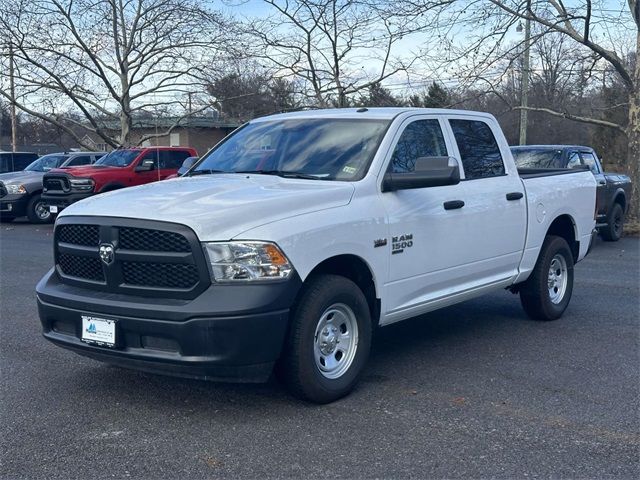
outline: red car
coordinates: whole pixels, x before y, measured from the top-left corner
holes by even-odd
[[[44,175],[42,200],[54,214],[72,203],[96,194],[136,185],[140,185],[164,179],[176,173],[187,157],[197,156],[197,152],[193,148],[173,147],[149,147],[147,148],[131,148],[114,150],[91,165],[52,170]]]

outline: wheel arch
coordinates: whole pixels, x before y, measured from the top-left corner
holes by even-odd
[[[327,258],[315,266],[306,277],[305,282],[314,276],[320,274],[333,274],[342,276],[347,278],[354,282],[362,291],[366,298],[368,303],[374,328],[378,324],[380,317],[380,296],[376,289],[376,285],[372,268],[362,257],[352,254],[341,254]]]
[[[564,238],[567,242],[571,250],[575,263],[578,259],[580,250],[576,223],[572,216],[568,214],[562,214],[555,218],[551,223],[546,233],[546,236],[553,235]]]
[[[621,205],[624,214],[625,212],[626,214],[627,203],[626,194],[624,190],[622,189],[618,189],[614,194],[612,204],[612,206],[617,203]]]

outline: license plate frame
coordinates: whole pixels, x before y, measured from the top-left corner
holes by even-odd
[[[81,341],[88,344],[101,346],[111,348],[115,348],[117,343],[117,327],[116,329],[117,319],[100,317],[89,314],[82,314],[81,319],[82,328],[81,335]]]

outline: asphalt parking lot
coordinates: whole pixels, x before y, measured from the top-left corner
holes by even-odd
[[[412,478],[505,478],[560,477],[583,478],[638,478],[640,474],[640,240],[627,237],[617,243],[599,242],[589,257],[576,267],[576,283],[570,308],[561,320],[547,324],[526,319],[516,295],[501,292],[380,330],[364,380],[350,397],[326,406],[307,405],[289,397],[275,381],[262,385],[218,384],[150,375],[106,366],[49,344],[41,337],[33,286],[52,265],[51,228],[18,223],[0,226],[0,260],[1,456],[0,478],[214,478],[219,477]]]

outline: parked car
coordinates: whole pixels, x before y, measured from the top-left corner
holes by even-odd
[[[187,172],[199,159],[199,157],[187,157],[183,162],[181,166],[178,170],[177,173],[169,176],[166,178],[169,179],[176,178],[182,176],[187,173]]]
[[[44,176],[42,198],[52,214],[56,214],[69,205],[77,201],[97,194],[132,186],[140,185],[164,179],[171,175],[176,173],[186,158],[197,154],[193,148],[173,147],[150,147],[146,148],[131,148],[114,150],[97,161],[92,165],[52,170]]]
[[[46,223],[52,220],[51,214],[48,208],[42,200],[41,196],[43,188],[43,178],[44,174],[54,168],[67,168],[92,164],[107,152],[63,152],[44,155],[30,164],[23,171],[0,174],[0,221],[4,223],[13,221],[15,218],[26,215],[31,223]]]
[[[45,339],[83,355],[120,366],[212,380],[263,381],[274,369],[295,395],[318,403],[330,402],[350,392],[365,368],[374,329],[500,289],[518,292],[525,311],[537,320],[555,320],[563,314],[572,296],[575,263],[587,256],[593,239],[596,183],[591,172],[576,170],[534,171],[519,175],[500,125],[490,114],[451,110],[374,108],[322,110],[282,114],[254,120],[221,141],[182,178],[124,190],[72,205],[57,218],[54,235],[55,266],[36,287],[41,322]]]
[[[38,154],[31,152],[6,152],[0,151],[0,174],[10,172],[24,170],[27,166],[38,158]]]
[[[602,238],[608,241],[616,241],[620,239],[623,232],[624,218],[628,210],[632,186],[630,177],[621,174],[604,172],[599,157],[591,147],[571,145],[532,145],[511,147],[516,164],[520,168],[532,167],[539,168],[579,168],[588,167],[595,177],[597,182],[597,227]]]

